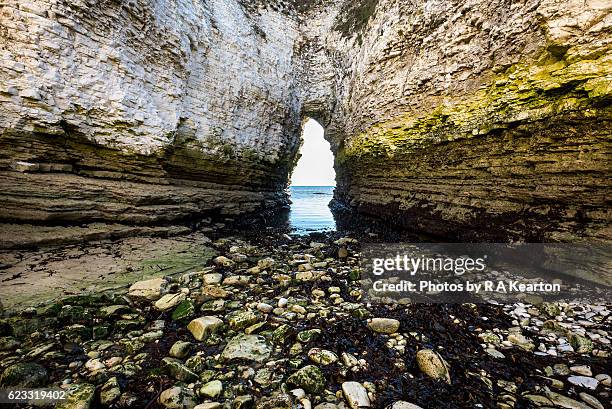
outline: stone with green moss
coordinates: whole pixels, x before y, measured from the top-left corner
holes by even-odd
[[[59,401],[55,409],[88,409],[93,406],[96,389],[94,385],[85,383],[83,384],[73,384],[68,390],[67,399]]]
[[[191,318],[195,315],[196,309],[195,305],[192,300],[188,299],[181,302],[172,313],[172,320],[177,321],[183,321]]]
[[[568,340],[570,344],[573,348],[575,352],[580,353],[589,353],[593,351],[593,344],[591,340],[581,335],[573,333],[568,334]]]
[[[303,389],[309,393],[318,394],[324,390],[326,382],[325,378],[321,370],[316,365],[309,365],[300,369],[289,377],[286,381],[290,384]]]
[[[320,329],[316,328],[317,329],[311,329],[302,331],[297,334],[297,340],[304,343],[312,342],[320,337],[322,332]]]
[[[201,373],[205,368],[205,361],[203,357],[198,355],[194,355],[186,360],[185,365],[194,372],[197,373]]]
[[[247,310],[249,311],[236,311],[231,313],[226,316],[226,319],[231,329],[236,330],[241,330],[257,323],[261,319],[260,315],[253,311]]]
[[[553,318],[561,314],[561,310],[559,306],[559,305],[555,303],[545,302],[546,303],[541,303],[538,307],[539,311],[544,315],[550,318]]]
[[[112,377],[112,378],[105,382],[100,391],[100,403],[105,406],[108,406],[118,399],[121,394],[121,389],[118,381],[116,377]]]
[[[193,382],[199,379],[198,375],[178,360],[170,357],[162,358],[162,362],[164,369],[168,374],[170,376],[177,380],[185,382]]]
[[[44,386],[48,380],[47,370],[42,365],[31,362],[29,363],[19,363],[11,365],[4,370],[0,378],[0,385],[7,387],[28,387],[30,388]]]
[[[293,333],[293,329],[290,325],[286,324],[280,324],[272,333],[271,338],[273,343],[278,344],[283,344],[288,341],[289,337]]]

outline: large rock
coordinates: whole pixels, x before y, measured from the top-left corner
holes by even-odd
[[[209,316],[205,316],[193,320],[188,324],[187,328],[192,334],[196,340],[201,341],[205,340],[208,336],[214,333],[223,326],[223,321],[217,317]]]
[[[264,337],[257,335],[252,335],[240,334],[229,340],[221,355],[221,360],[227,361],[240,360],[263,362],[269,358],[271,351],[271,347]]]
[[[401,323],[397,320],[388,318],[374,318],[368,323],[368,327],[374,331],[380,333],[387,334],[391,334],[397,332]]]
[[[368,396],[367,391],[360,383],[351,381],[342,383],[342,388],[343,394],[349,406],[353,409],[366,408],[370,407],[370,401]]]
[[[133,298],[138,299],[144,299],[152,301],[158,300],[166,290],[168,283],[164,278],[155,278],[153,279],[139,281],[131,285],[128,291],[128,295]]]
[[[67,399],[59,401],[55,408],[58,409],[87,409],[92,408],[95,396],[96,387],[91,384],[75,384],[70,386],[67,392]]]
[[[33,388],[43,386],[45,385],[48,379],[47,370],[42,365],[34,363],[18,363],[10,366],[4,370],[0,379],[0,385],[7,387],[20,387]]]
[[[416,361],[419,368],[423,373],[432,378],[442,380],[450,384],[451,380],[449,371],[449,367],[445,360],[435,351],[428,349],[418,350],[416,357]]]
[[[322,392],[325,387],[326,381],[324,375],[318,367],[313,365],[308,365],[300,369],[290,376],[287,380],[288,383],[301,388],[310,393],[317,394]]]

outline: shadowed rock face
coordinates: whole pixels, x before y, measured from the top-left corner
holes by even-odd
[[[606,2],[550,1],[515,3],[493,1],[408,2],[380,1],[365,30],[347,37],[334,32],[326,42],[330,55],[344,55],[342,62],[348,75],[337,81],[334,107],[326,130],[336,149],[337,205],[354,212],[382,217],[408,228],[452,240],[541,240],[610,239],[610,165],[612,49],[612,13]]]
[[[37,0],[26,2],[9,1],[2,10],[2,69],[0,73],[0,199],[4,221],[51,223],[97,221],[133,224],[158,224],[216,214],[235,215],[274,209],[286,203],[285,188],[299,148],[301,119],[309,115],[323,124],[336,156],[336,206],[357,213],[387,218],[405,227],[452,240],[573,240],[579,237],[610,240],[610,157],[612,56],[612,13],[606,1],[550,0],[511,4],[502,0],[446,1],[399,0],[317,1],[286,0],[269,2],[226,0],[175,2],[78,2]]]

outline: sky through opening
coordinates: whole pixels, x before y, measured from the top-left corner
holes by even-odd
[[[304,141],[300,150],[301,156],[293,172],[291,180],[291,186],[335,186],[335,172],[333,166],[334,158],[330,148],[330,144],[324,138],[324,130],[321,125],[312,119],[308,119],[303,127],[302,136]]]

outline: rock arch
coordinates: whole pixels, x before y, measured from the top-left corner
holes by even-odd
[[[610,10],[603,1],[543,0],[536,3],[511,3],[501,0],[454,1],[342,0],[256,2],[236,0],[174,2],[73,2],[62,0],[7,1],[0,16],[2,29],[0,180],[3,222],[52,224],[96,221],[146,225],[172,222],[212,215],[237,215],[281,207],[287,201],[283,191],[298,148],[301,118],[308,115],[323,124],[337,159],[338,201],[355,212],[400,220],[408,228],[451,239],[484,240],[573,240],[579,237],[609,241],[611,99]]]

